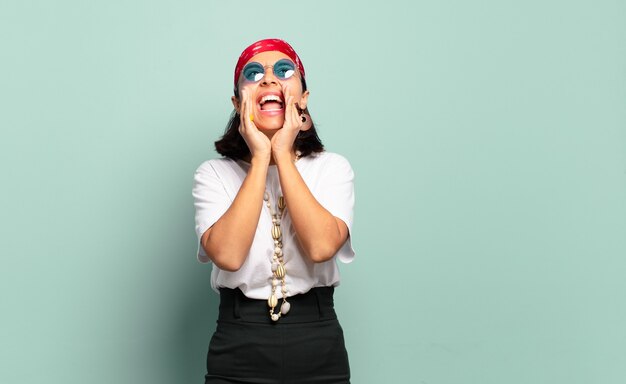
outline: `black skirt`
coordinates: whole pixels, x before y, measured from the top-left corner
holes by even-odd
[[[342,330],[334,310],[333,296],[334,288],[330,287],[313,288],[305,294],[297,295],[287,299],[291,304],[290,312],[275,323],[269,317],[269,308],[266,300],[255,300],[245,297],[239,289],[221,289],[219,314],[216,330],[210,341],[207,359],[207,371],[204,384],[248,383],[263,384],[343,384],[350,383],[350,369]]]

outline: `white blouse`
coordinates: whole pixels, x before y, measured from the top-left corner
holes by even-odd
[[[281,221],[288,296],[307,292],[314,287],[339,285],[340,277],[335,258],[347,264],[352,261],[355,255],[351,243],[354,201],[354,173],[348,161],[340,155],[327,152],[322,152],[301,158],[296,162],[296,166],[306,184],[317,201],[334,216],[345,222],[349,231],[348,239],[331,260],[321,263],[314,263],[308,259],[300,248],[292,225],[288,206]],[[231,205],[243,182],[250,165],[244,161],[221,158],[206,161],[195,171],[193,193],[195,209],[195,228],[198,239],[222,216]],[[240,288],[247,297],[255,299],[267,299],[271,293],[271,281],[272,277],[271,264],[274,246],[271,231],[272,222],[269,210],[264,204],[250,251],[243,265],[238,271],[232,272],[222,270],[214,264],[211,276],[211,285],[216,292],[220,287],[233,288]],[[266,186],[273,208],[281,192],[277,167],[270,166],[268,172]],[[197,256],[200,262],[205,263],[210,261],[203,248],[199,244]],[[280,299],[281,293],[277,289],[276,294]]]

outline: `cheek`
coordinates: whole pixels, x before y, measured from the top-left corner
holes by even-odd
[[[299,77],[295,75],[287,79],[282,80],[280,81],[284,84],[288,84],[290,87],[295,89],[296,88],[301,89],[302,87],[302,83]]]
[[[253,84],[249,82],[245,81],[241,81],[239,84],[238,88],[240,92],[245,89],[250,89]]]
[[[287,86],[289,87],[290,91],[291,94],[294,95],[295,99],[298,100],[302,97],[303,91],[301,82],[299,79],[295,78],[296,79],[289,79],[288,81],[284,82],[283,83],[283,89]]]
[[[257,83],[252,83],[244,81],[241,81],[238,87],[239,98],[240,97],[241,99],[241,94],[242,90],[245,90],[251,98],[255,92],[258,85]]]

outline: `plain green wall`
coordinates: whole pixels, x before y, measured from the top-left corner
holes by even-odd
[[[626,383],[626,3],[622,1],[383,1],[374,3],[351,1],[270,2],[248,1],[13,1],[0,3],[0,165],[1,169],[0,384],[56,383],[199,383],[203,381],[205,353],[216,315],[217,297],[209,288],[210,267],[196,262],[191,190],[193,170],[203,161],[216,156],[211,144],[222,132],[231,109],[232,70],[242,48],[261,37],[283,37],[293,44],[306,65],[311,110],[327,148],[348,156],[356,173],[357,200],[354,242],[358,254],[354,264],[341,266],[343,280],[336,299],[349,348],[354,383],[481,384]]]

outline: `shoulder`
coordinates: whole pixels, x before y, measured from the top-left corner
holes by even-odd
[[[343,156],[336,153],[328,152],[322,152],[310,155],[304,158],[305,162],[298,167],[303,177],[311,183],[317,183],[323,185],[352,181],[354,178],[354,172],[348,160]]]
[[[343,156],[339,154],[326,151],[314,153],[306,157],[310,163],[324,168],[330,167],[351,168],[349,161]]]
[[[238,165],[236,161],[229,158],[219,158],[207,160],[200,164],[195,173],[197,174],[210,173],[220,174],[226,172],[234,170]]]

